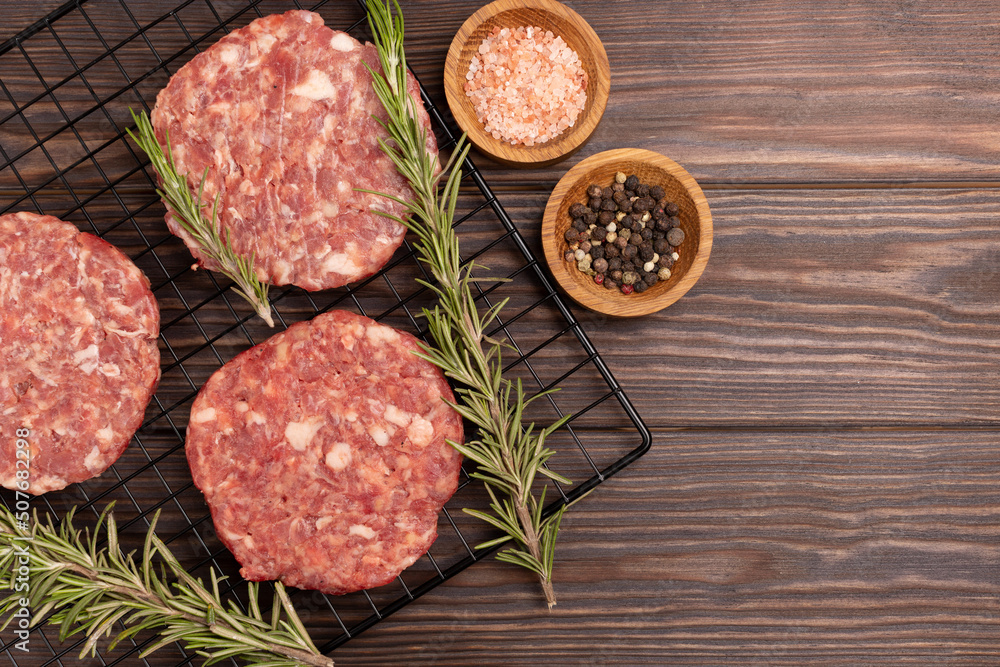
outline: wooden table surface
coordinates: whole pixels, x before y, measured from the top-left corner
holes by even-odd
[[[654,434],[651,451],[578,504],[564,517],[554,577],[560,604],[548,613],[531,575],[491,560],[481,562],[335,651],[337,665],[669,664],[674,665],[1000,665],[1000,273],[1000,6],[990,0],[688,2],[567,0],[604,39],[613,82],[607,113],[587,146],[564,163],[533,171],[516,171],[473,156],[536,253],[543,206],[558,177],[580,159],[609,148],[638,147],[661,152],[683,165],[704,188],[714,217],[715,245],[704,276],[682,300],[656,315],[622,321],[574,311]],[[422,0],[404,3],[409,61],[434,99],[444,104],[441,74],[450,38],[480,2]],[[0,42],[60,3],[2,1]],[[162,2],[132,0],[136,13],[163,11]],[[215,1],[227,11],[243,2]],[[269,12],[291,3],[264,2]]]

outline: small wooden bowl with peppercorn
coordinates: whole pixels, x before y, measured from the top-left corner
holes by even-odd
[[[610,69],[607,54],[600,39],[588,23],[574,10],[555,0],[497,0],[481,8],[466,20],[453,39],[445,61],[444,86],[449,107],[457,123],[476,147],[489,157],[507,166],[526,168],[547,166],[563,160],[581,147],[595,130],[605,110],[610,90]],[[547,78],[547,63],[537,62],[542,74],[526,77],[535,87],[546,81],[556,86],[557,90],[529,91],[542,99],[536,107],[521,102],[521,93],[529,92],[527,86],[507,86],[506,91],[517,89],[518,95],[514,100],[488,105],[498,117],[509,119],[511,126],[502,121],[494,131],[502,136],[497,138],[480,122],[476,106],[466,91],[466,83],[479,85],[479,81],[470,82],[470,66],[474,58],[505,57],[504,53],[482,56],[480,48],[488,38],[501,48],[513,48],[512,44],[526,44],[512,34],[519,28],[539,28],[543,31],[526,37],[542,49],[541,41],[558,37],[577,55],[579,63],[572,63],[572,70],[586,73],[585,89],[582,80],[576,81],[587,97],[581,108],[576,96],[566,98],[568,79],[561,77]],[[534,119],[542,126],[560,116],[553,108],[555,100],[561,102],[567,116],[565,122],[578,111],[570,126],[544,141],[521,135]],[[496,65],[483,62],[480,72],[496,73]],[[515,144],[502,138],[504,129],[509,129]],[[491,36],[495,29],[506,30],[507,37]],[[533,55],[533,50],[515,56],[519,60]],[[495,99],[482,88],[485,99]],[[560,56],[569,55],[560,48]]]
[[[694,178],[673,160],[654,152],[638,149],[615,149],[592,156],[575,165],[556,185],[545,209],[541,237],[546,260],[559,285],[577,302],[592,310],[613,316],[630,317],[650,314],[673,304],[697,282],[707,264],[713,240],[712,217],[705,197]]]

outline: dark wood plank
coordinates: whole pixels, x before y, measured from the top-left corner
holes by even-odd
[[[713,252],[702,278],[685,297],[660,313],[636,319],[615,319],[575,309],[590,336],[639,409],[654,426],[881,425],[1000,426],[1000,388],[994,380],[1000,375],[1000,303],[997,298],[997,259],[1000,243],[995,231],[1000,192],[992,190],[812,190],[709,191],[716,231]],[[538,254],[543,196],[511,193],[500,197]]]
[[[484,168],[495,183],[551,186],[574,161],[604,149],[634,146],[659,151],[677,160],[705,184],[841,181],[997,181],[995,170],[997,100],[992,92],[1000,86],[995,44],[999,20],[990,1],[963,3],[960,8],[924,10],[884,1],[859,6],[815,1],[789,7],[783,2],[725,4],[707,12],[697,3],[676,3],[667,10],[650,12],[641,5],[578,0],[572,4],[602,36],[611,61],[613,88],[605,119],[581,153],[559,166],[528,172],[506,169],[483,158]],[[444,105],[441,76],[446,48],[460,24],[480,3],[435,1],[406,4],[410,62],[439,105]],[[166,59],[189,42],[173,20],[149,32],[150,46],[137,36],[116,53],[129,76],[136,77],[157,63],[153,52]],[[112,3],[87,3],[97,28],[113,43],[135,33],[133,23]],[[219,26],[206,4],[196,2],[179,14],[192,34]],[[43,67],[65,67],[65,57],[54,39],[38,40],[31,55]],[[90,71],[95,86],[121,87],[124,81],[117,65],[109,62]],[[321,9],[332,25],[342,25],[360,16],[353,3],[332,4]],[[97,47],[89,24],[69,25],[54,27],[69,40],[74,34]],[[164,9],[133,2],[137,21],[149,21]],[[236,15],[243,3],[215,2],[220,17]],[[149,102],[165,81],[158,78],[138,90]],[[19,54],[11,54],[20,67],[4,62],[5,76],[21,76]],[[22,5],[14,16],[18,26],[34,14]],[[260,11],[279,11],[293,4],[270,1]],[[62,99],[88,93],[82,89],[62,91]],[[245,12],[236,25],[252,19],[256,12]]]
[[[0,32],[0,43],[12,37],[63,5],[66,0],[38,0],[28,3],[11,0],[0,0],[0,13],[4,18],[3,28]]]
[[[602,39],[611,63],[612,89],[605,118],[583,151],[561,166],[522,172],[490,165],[489,174],[494,181],[523,185],[554,181],[577,160],[605,149],[635,147],[658,151],[680,162],[701,182],[716,184],[756,182],[997,180],[994,157],[999,134],[995,123],[1000,72],[996,56],[997,12],[989,0],[933,6],[882,1],[861,4],[812,0],[791,5],[779,0],[754,3],[633,3],[575,0],[568,3],[588,21]],[[406,4],[411,63],[438,100],[445,52],[460,24],[482,3],[437,1]]]
[[[838,190],[836,200],[825,190],[712,191],[709,198],[715,219],[715,245],[704,276],[683,299],[661,312],[638,319],[614,319],[575,309],[584,327],[635,404],[653,426],[712,427],[902,425],[998,427],[1000,390],[994,380],[1000,373],[1000,303],[996,298],[998,241],[994,220],[1000,197],[997,190],[906,190]],[[205,342],[192,320],[170,323],[184,310],[166,278],[191,263],[180,243],[170,240],[156,251],[171,268],[165,273],[148,253],[138,260],[159,289],[171,340],[180,352]],[[537,254],[544,195],[509,193],[500,198]],[[550,308],[524,315],[510,330],[525,350],[532,349],[552,333]],[[543,379],[554,380],[567,365],[565,355],[580,347],[568,339],[535,353],[531,363]],[[198,309],[197,317],[212,336],[233,325],[226,302],[218,299]],[[605,390],[588,374],[566,380],[566,392],[578,398],[569,411],[578,411]],[[470,251],[498,232],[485,220],[472,219],[461,231]],[[187,296],[212,296],[212,282],[203,274],[186,272],[177,277]],[[377,283],[360,294],[366,307],[376,314],[395,303],[391,294]],[[513,298],[511,317],[537,297],[523,280],[499,293]],[[518,268],[514,254],[495,252],[480,259],[500,276]],[[158,206],[143,216],[147,236],[156,241],[164,237]],[[235,353],[249,342],[238,329],[222,343],[225,355]],[[310,315],[311,307],[293,300],[278,306],[297,320]],[[94,220],[121,214],[110,201],[107,210],[94,203],[86,208]],[[393,272],[400,290],[418,275],[413,268]],[[603,415],[584,417],[581,423],[599,428]],[[338,295],[322,293],[315,297],[322,305]],[[211,372],[218,360],[206,357],[204,373]],[[165,375],[162,391],[171,390],[173,374]],[[190,389],[185,378],[177,377],[181,393]],[[257,341],[268,332],[255,328]]]
[[[482,563],[338,650],[333,657],[349,665],[404,664],[436,665],[579,664],[791,665],[812,664],[994,664],[999,659],[996,561],[1000,536],[1000,461],[993,433],[831,432],[791,433],[658,432],[650,455],[600,488],[566,515],[558,555],[556,583],[559,605],[547,614],[530,578],[497,562]]]

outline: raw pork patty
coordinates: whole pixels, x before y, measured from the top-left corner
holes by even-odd
[[[159,311],[145,276],[125,255],[104,241],[53,217],[24,212],[0,216],[0,473],[0,485],[15,490],[27,474],[31,494],[40,494],[97,476],[118,459],[139,426],[160,374],[158,347]],[[26,474],[18,458],[17,440],[26,428],[31,462]]]
[[[210,377],[193,404],[185,448],[195,483],[208,500],[218,535],[243,566],[240,574],[250,581],[278,579],[291,586],[340,594],[386,584],[425,553],[436,538],[437,514],[457,488],[461,457],[445,440],[463,441],[462,418],[443,399],[454,400],[448,384],[435,367],[411,353],[419,348],[414,337],[350,312],[334,311],[295,325],[236,357]]]
[[[337,287],[375,273],[388,261],[404,237],[405,229],[397,223],[369,212],[374,208],[401,217],[404,208],[386,198],[354,191],[358,188],[387,193],[405,199],[413,198],[409,187],[376,143],[388,134],[372,117],[386,118],[364,63],[380,71],[376,47],[325,27],[321,16],[303,10],[261,18],[225,37],[180,69],[158,96],[152,119],[159,141],[165,148],[167,133],[178,170],[195,188],[208,167],[203,200],[211,203],[218,193],[221,225],[230,232],[233,249],[246,256],[254,254],[256,271],[262,280],[276,285],[293,284],[309,290]],[[408,86],[427,134],[428,150],[438,152],[415,80],[409,76]],[[167,224],[206,268],[215,268],[168,213]]]

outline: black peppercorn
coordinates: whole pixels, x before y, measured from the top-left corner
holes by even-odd
[[[683,240],[684,232],[680,229],[679,206],[674,202],[669,201],[663,186],[643,184],[637,176],[618,172],[608,187],[593,183],[586,189],[587,203],[573,203],[568,210],[570,227],[564,235],[569,245],[565,260],[593,278],[595,283],[625,294],[640,293],[660,281],[668,279],[675,262],[672,253]]]

